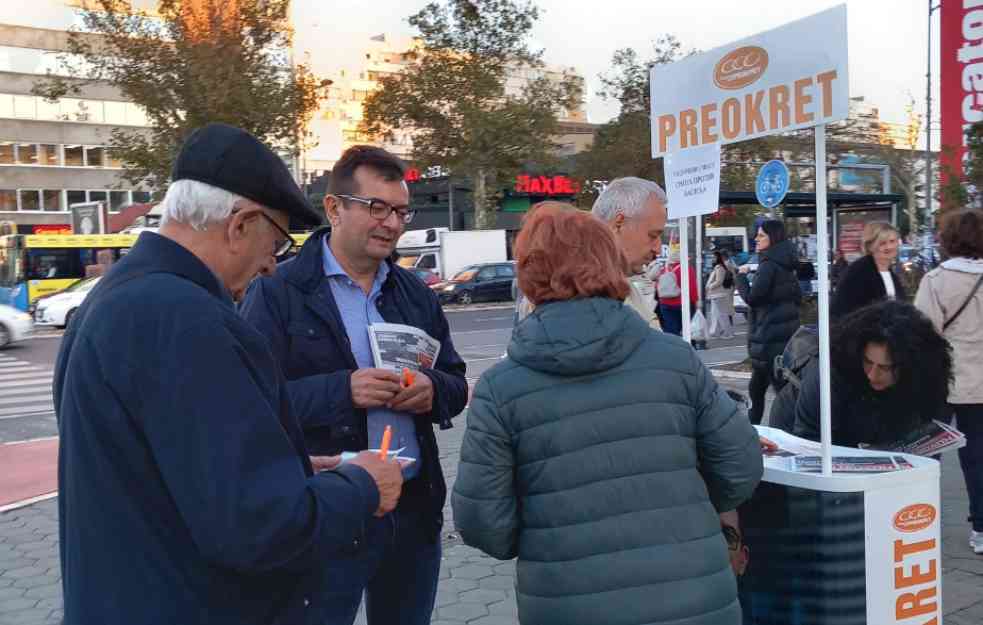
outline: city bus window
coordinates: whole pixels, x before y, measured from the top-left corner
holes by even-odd
[[[83,266],[80,260],[80,254],[78,249],[27,249],[27,257],[26,280],[79,278],[83,276]]]

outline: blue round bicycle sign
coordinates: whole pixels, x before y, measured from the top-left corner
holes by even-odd
[[[789,171],[782,160],[771,160],[762,166],[756,179],[755,190],[757,201],[766,208],[770,209],[775,207],[783,201],[789,189]]]

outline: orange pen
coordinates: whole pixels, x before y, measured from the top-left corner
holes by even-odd
[[[407,368],[403,368],[402,373],[401,387],[408,388],[413,385],[415,378],[415,374],[411,369]]]
[[[391,427],[390,425],[387,425],[384,431],[380,448],[380,457],[383,461],[387,459],[388,453],[390,447],[392,434]]]

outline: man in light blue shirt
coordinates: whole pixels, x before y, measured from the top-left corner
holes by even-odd
[[[391,271],[385,262],[379,264],[368,293],[352,279],[338,261],[331,249],[328,238],[323,238],[324,274],[329,279],[327,285],[335,301],[350,343],[350,347],[360,371],[366,371],[382,383],[389,382],[397,385],[401,382],[397,374],[375,368],[368,332],[368,325],[385,322],[379,310],[379,301],[382,286]],[[402,449],[400,456],[419,458],[420,452],[413,418],[411,414],[392,410],[389,406],[367,409],[368,444],[370,448],[379,448],[386,424],[392,427],[391,449]],[[408,480],[416,477],[419,471],[419,463],[413,463],[403,469],[404,478]],[[399,390],[393,387],[394,393]]]

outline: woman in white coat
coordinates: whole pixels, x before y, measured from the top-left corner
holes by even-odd
[[[732,317],[734,313],[734,290],[733,277],[727,264],[727,260],[722,252],[718,251],[714,255],[715,261],[706,285],[706,293],[711,305],[709,333],[711,337],[733,338]]]

